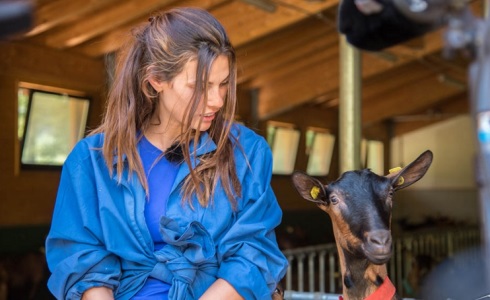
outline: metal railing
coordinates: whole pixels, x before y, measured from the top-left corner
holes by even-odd
[[[289,262],[289,266],[285,280],[285,299],[333,299],[341,293],[342,289],[341,277],[336,244],[332,243],[293,249],[283,251]],[[389,275],[401,296],[404,296],[403,283],[411,267],[412,262],[415,257],[422,255],[428,256],[436,262],[442,261],[465,249],[480,246],[480,231],[476,228],[468,228],[444,231],[435,231],[405,235],[393,240],[393,255],[387,266]]]

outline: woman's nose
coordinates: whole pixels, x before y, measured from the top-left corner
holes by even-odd
[[[208,93],[208,105],[211,106],[221,108],[224,104],[224,95],[222,95],[221,91],[219,86],[215,87],[213,87],[209,88]]]

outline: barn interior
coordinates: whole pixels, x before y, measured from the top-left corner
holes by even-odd
[[[238,66],[238,104],[237,119],[268,139],[276,160],[271,183],[284,214],[282,223],[277,231],[279,244],[285,251],[302,247],[332,243],[333,239],[329,218],[314,205],[302,200],[291,184],[290,174],[294,170],[301,170],[316,176],[325,183],[339,177],[339,115],[341,63],[341,39],[337,25],[339,0],[142,0],[35,0],[27,3],[32,9],[32,24],[18,32],[7,34],[0,42],[0,220],[0,300],[4,290],[5,299],[52,299],[45,287],[47,272],[43,254],[44,240],[49,228],[63,161],[75,143],[99,124],[104,111],[106,97],[117,51],[131,34],[131,29],[147,21],[153,12],[179,6],[193,6],[208,10],[224,25],[237,52]],[[473,120],[470,115],[468,68],[472,60],[462,53],[449,53],[443,27],[416,38],[380,51],[360,51],[361,63],[361,167],[367,167],[382,175],[393,167],[406,165],[427,148],[434,152],[434,163],[426,177],[414,186],[398,193],[392,223],[395,237],[410,236],[430,232],[449,234],[457,230],[469,231],[477,241],[481,219],[474,168],[476,145]],[[483,16],[484,0],[470,1],[471,11],[477,16]],[[43,98],[52,104],[42,107]],[[403,289],[402,277],[400,273],[399,288]],[[1,23],[5,29],[13,23]]]

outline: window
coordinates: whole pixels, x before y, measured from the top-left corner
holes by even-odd
[[[269,121],[267,125],[267,140],[272,149],[273,157],[273,174],[282,175],[290,175],[294,170],[298,146],[299,145],[300,131],[294,128],[293,124]]]
[[[85,129],[89,106],[89,99],[78,95],[40,90],[27,84],[24,84],[19,86],[18,95],[18,136],[22,146],[21,155],[21,166],[61,166],[74,145],[84,136]]]
[[[308,157],[307,173],[312,176],[324,176],[328,175],[334,147],[335,141],[335,135],[330,134],[328,130],[320,128],[315,128],[311,127],[307,129],[306,136],[306,153]]]

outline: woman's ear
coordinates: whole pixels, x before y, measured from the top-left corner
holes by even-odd
[[[161,81],[153,77],[150,77],[148,80],[150,84],[153,88],[153,89],[159,93],[163,91],[166,83],[163,81]]]

